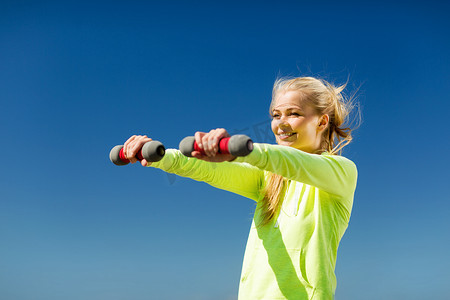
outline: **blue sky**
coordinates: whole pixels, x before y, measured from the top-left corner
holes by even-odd
[[[350,225],[340,245],[336,270],[338,282],[335,299],[449,299],[450,206],[448,184],[450,165],[448,127],[450,68],[450,5],[441,1],[405,2],[304,2],[300,1],[244,2],[173,1],[169,2],[120,1],[0,1],[0,139],[3,151],[0,177],[0,298],[9,300],[42,299],[109,299],[236,299],[241,265],[254,205],[250,200],[192,181],[140,166],[115,167],[108,159],[109,150],[133,134],[146,134],[175,149],[181,139],[196,132],[220,127],[250,135],[256,142],[274,142],[268,133],[269,119],[268,110],[272,85],[277,76],[316,75],[339,84],[348,81],[348,94],[357,90],[364,120],[355,134],[355,140],[343,153],[358,165],[359,179]]]

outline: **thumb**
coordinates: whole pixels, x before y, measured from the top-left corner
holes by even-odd
[[[141,165],[144,167],[150,166],[151,165],[151,161],[149,164],[149,161],[148,163],[146,159],[142,159],[141,161]]]

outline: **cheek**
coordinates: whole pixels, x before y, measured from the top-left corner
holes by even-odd
[[[305,129],[305,135],[307,135],[311,137],[314,137],[316,134],[316,124],[315,122],[311,122],[311,123],[306,124],[304,131]]]
[[[274,133],[277,131],[278,127],[278,122],[276,120],[272,120],[271,123],[271,128]]]
[[[291,127],[297,131],[298,129],[298,131],[302,131],[303,127],[304,127],[303,124],[302,120],[295,120],[291,123]]]

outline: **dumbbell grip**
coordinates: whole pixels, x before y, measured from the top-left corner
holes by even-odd
[[[228,146],[229,140],[230,142],[230,137],[225,137],[227,138],[222,138],[219,142],[218,153],[223,154],[230,154]],[[200,148],[197,143],[198,142],[194,141],[193,150],[196,151],[197,151],[204,155],[205,153],[204,149]]]
[[[129,162],[129,161],[125,156],[123,149],[124,148],[121,148],[119,154],[119,158],[124,162]],[[135,156],[138,160],[139,161],[143,160],[144,158],[142,154],[142,149],[140,149],[138,153]]]
[[[244,135],[233,135],[235,136],[222,138],[219,142],[218,153],[223,154],[230,154],[234,156],[245,156],[252,152],[253,148],[253,142],[248,136]],[[183,155],[190,157],[192,157],[192,151],[197,151],[205,155],[204,149],[200,148],[196,142],[194,136],[190,136],[183,139],[180,143],[179,148]]]
[[[165,153],[165,147],[161,142],[152,140],[146,143],[143,146],[138,152],[135,157],[140,161],[145,159],[149,162],[156,162],[160,160],[164,157]],[[110,159],[114,164],[119,165],[127,165],[130,161],[125,156],[123,149],[123,145],[114,146],[110,152]]]

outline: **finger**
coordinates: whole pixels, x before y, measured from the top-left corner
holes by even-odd
[[[222,129],[219,129],[219,134],[217,138],[219,141],[218,146],[219,148],[219,144],[221,139],[231,137],[231,136],[224,128],[220,128]]]
[[[149,162],[145,159],[142,159],[141,161],[141,165],[144,167],[150,166],[151,164],[151,162]]]
[[[135,135],[131,136],[124,144],[123,149],[123,153],[126,158],[129,159],[128,153],[129,151],[130,144],[132,144],[134,140],[135,140],[137,136]]]
[[[223,129],[219,129],[215,130],[212,136],[213,142],[213,147],[212,151],[216,154],[219,152],[219,148],[220,140],[225,137],[227,136],[227,132]]]
[[[133,157],[134,159],[139,149],[139,145],[141,138],[141,136],[136,136],[128,145],[126,155],[127,158],[131,160]]]
[[[218,152],[218,148],[219,140],[214,136],[216,135],[212,135],[210,138],[209,143],[210,156],[215,156]]]
[[[203,158],[204,155],[200,152],[198,151],[192,151],[191,153],[192,157],[198,158],[199,159]]]
[[[211,160],[210,159],[207,155],[205,155],[198,151],[194,151],[191,153],[192,157],[202,160],[207,161]]]
[[[220,128],[218,129],[217,130],[218,134],[219,134],[221,139],[225,137],[230,137],[230,135],[224,128]]]
[[[130,145],[130,155],[134,156],[138,155],[137,154],[142,148],[145,143],[152,140],[145,135],[143,136],[139,136],[134,140],[132,145]]]
[[[210,140],[212,141],[211,144],[211,152],[213,155],[213,156],[217,155],[219,151],[220,135],[220,131],[217,129],[211,131],[211,135]]]
[[[137,137],[138,136],[134,135],[129,138],[128,139],[124,144],[125,147],[127,145]]]
[[[200,149],[203,149],[203,145],[202,141],[203,137],[206,133],[202,132],[196,132],[194,136],[195,137],[195,141]]]
[[[132,163],[134,163],[139,160],[136,157],[137,153],[141,150],[142,146],[147,142],[151,141],[152,139],[147,137],[145,134],[144,136],[138,135],[134,135],[125,142],[123,152],[125,156]]]
[[[214,156],[218,154],[219,152],[219,148],[220,140],[225,137],[229,136],[229,135],[226,130],[222,128],[217,128],[219,129],[211,130],[208,136],[208,140],[209,148],[208,146],[210,156]]]
[[[210,131],[210,132],[204,135],[202,139],[203,147],[204,150],[206,155],[210,157],[214,155],[215,153],[212,151],[214,142],[215,142],[214,140],[212,131]]]
[[[127,148],[130,143],[136,138],[136,135],[134,135],[132,136],[125,141],[124,146],[124,148]]]

